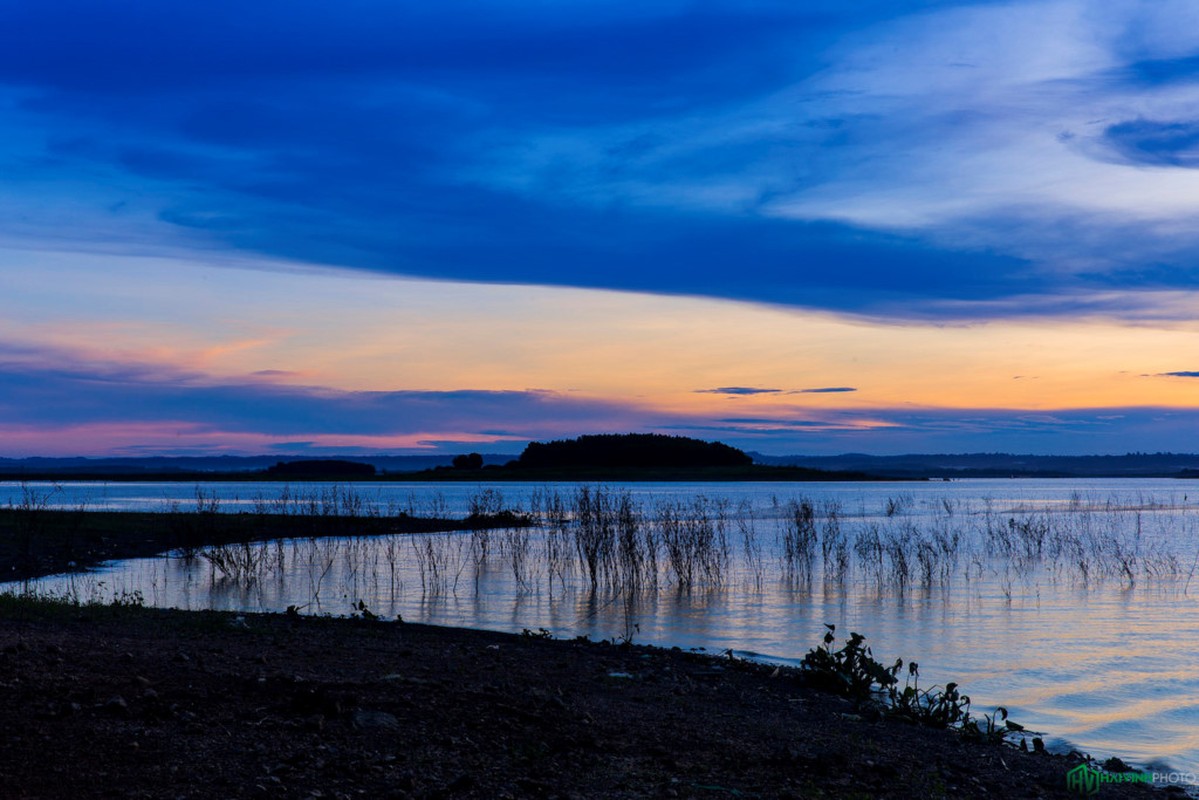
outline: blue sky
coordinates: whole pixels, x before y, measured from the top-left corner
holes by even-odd
[[[1195,406],[1199,174],[1199,8],[1180,2],[379,3],[158,3],[0,2],[0,271],[8,277],[0,329],[0,454],[252,451],[293,446],[395,450],[517,449],[529,439],[614,429],[691,431],[769,452],[1015,449],[1048,452],[1185,449]],[[709,346],[714,318],[736,331],[739,349]],[[1032,375],[1043,381],[1039,391],[1009,388]],[[388,317],[382,296],[406,313]],[[580,358],[595,375],[575,375]]]

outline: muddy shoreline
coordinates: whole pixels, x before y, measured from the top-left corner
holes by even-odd
[[[634,645],[572,641],[374,620],[172,611],[0,597],[0,797],[558,798],[757,797],[765,798],[1070,797],[1065,774],[1079,759],[1032,753],[880,717],[811,687],[795,672],[715,656]],[[42,512],[31,519],[0,512],[0,574],[32,576],[59,568],[241,538],[269,538],[302,523],[308,536],[364,533],[364,525],[395,533],[395,520],[255,519],[255,515],[226,515]],[[1102,797],[1148,796],[1143,785],[1102,786]],[[417,530],[446,521],[409,521]]]
[[[0,623],[0,783],[5,797],[336,798],[367,797],[425,798],[892,797],[1069,797],[1064,774],[1075,762],[1060,756],[1034,755],[862,713],[847,702],[808,687],[791,671],[679,651],[377,621],[169,611],[6,601]],[[1140,786],[1110,786],[1102,796],[1148,796]]]

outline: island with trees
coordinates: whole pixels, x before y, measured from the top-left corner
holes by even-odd
[[[456,456],[451,467],[440,467],[406,476],[414,480],[552,481],[556,480],[667,481],[840,481],[880,479],[862,472],[820,470],[803,467],[759,465],[749,454],[729,445],[686,437],[647,433],[585,435],[570,439],[530,443],[519,457],[503,465],[485,465],[479,453]]]

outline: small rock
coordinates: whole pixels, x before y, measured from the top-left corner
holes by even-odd
[[[103,708],[106,712],[119,715],[123,715],[127,714],[129,709],[127,701],[121,695],[114,695],[103,704]]]
[[[360,730],[401,730],[401,724],[395,716],[387,712],[370,710],[356,710],[351,716],[351,723],[354,728]]]

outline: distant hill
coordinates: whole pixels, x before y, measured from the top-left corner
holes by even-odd
[[[318,460],[308,455],[92,458],[79,457],[57,458],[36,457],[15,459],[0,457],[0,478],[18,479],[30,475],[54,477],[58,476],[85,475],[133,478],[145,475],[154,476],[187,475],[207,473],[236,473],[259,472],[270,469],[280,462],[289,463],[312,460],[346,461],[369,465],[382,473],[411,473],[451,465],[452,455],[361,455],[335,454]],[[511,454],[483,454],[484,464],[503,464],[514,458]]]
[[[835,456],[769,456],[751,452],[756,464],[803,467],[813,469],[859,471],[900,478],[933,477],[1183,477],[1185,473],[1199,471],[1199,455],[1166,453],[1133,453],[1122,455],[1084,456],[1047,456],[994,453],[950,454],[912,454],[892,456],[875,456],[863,454],[847,454]]]

